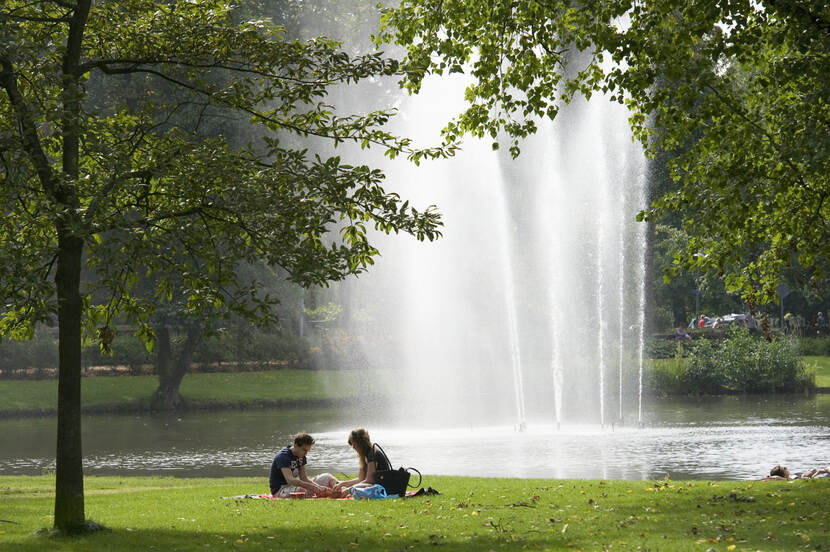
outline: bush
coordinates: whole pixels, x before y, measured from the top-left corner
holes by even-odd
[[[769,342],[751,336],[745,331],[735,331],[730,334],[730,338],[723,343],[724,354],[729,360],[727,375],[730,388],[751,393],[763,392],[796,391],[801,385],[801,374],[804,368],[798,349],[791,340],[784,338],[776,338]]]
[[[8,376],[25,374],[29,371],[33,371],[32,376],[37,377],[48,377],[57,368],[58,360],[57,336],[46,332],[36,335],[33,339],[25,341],[3,340],[0,344],[0,374]]]
[[[675,347],[675,356],[670,358],[654,359],[646,362],[644,366],[643,383],[645,393],[655,395],[669,395],[686,394],[690,392],[681,380],[681,375],[685,369],[684,347],[678,343]]]
[[[803,337],[797,340],[797,346],[801,355],[808,356],[830,356],[830,337],[811,337],[807,338]]]
[[[202,339],[194,355],[193,361],[202,364],[201,371],[247,371],[279,367],[306,368],[310,366],[309,344],[307,340],[284,332],[274,331],[268,332],[246,326],[240,325],[213,336]],[[33,339],[21,342],[6,340],[0,341],[0,377],[17,378],[52,378],[57,376],[58,356],[57,334],[53,331],[45,330],[37,333]],[[111,348],[111,354],[102,354],[97,343],[84,347],[82,354],[83,368],[127,366],[131,374],[139,374],[148,365],[155,365],[155,352],[149,352],[141,339],[126,331],[116,335]],[[126,373],[123,369],[106,368],[95,372],[102,375]]]
[[[716,344],[703,339],[699,342],[690,356],[686,372],[680,379],[698,392],[711,394],[724,386],[733,390],[748,393],[775,392],[790,392],[811,387],[808,376],[796,345],[793,341],[787,338],[778,337],[769,342],[761,338],[753,336],[746,329],[735,329],[729,332],[728,337]]]
[[[674,358],[676,354],[678,343],[676,339],[664,337],[648,337],[644,343],[644,357],[652,359],[667,359]]]
[[[211,371],[215,368],[205,366],[214,364],[235,366],[236,370],[260,369],[274,361],[284,362],[293,367],[305,367],[308,362],[308,344],[305,339],[283,332],[268,332],[248,327],[236,327],[202,340],[194,353],[194,361],[203,364],[202,371]]]
[[[806,366],[801,357],[798,342],[788,338],[778,337],[769,342],[743,329],[733,329],[717,340],[699,339],[686,343],[673,343],[675,351],[673,358],[653,359],[645,365],[644,384],[647,391],[657,395],[676,394],[718,394],[730,391],[753,393],[791,392],[815,389],[815,368]]]
[[[696,345],[693,352],[689,357],[679,378],[680,382],[690,393],[715,394],[722,392],[726,381],[726,364],[720,354],[720,347],[716,347],[710,340],[702,339]]]
[[[83,350],[83,361],[84,367],[95,366],[116,366],[120,365],[129,366],[131,374],[141,374],[142,365],[153,364],[153,353],[147,351],[146,344],[137,336],[126,334],[117,334],[111,345],[111,354],[101,353],[99,344],[90,345]]]

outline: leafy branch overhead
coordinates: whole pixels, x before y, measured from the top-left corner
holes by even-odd
[[[417,91],[426,75],[465,72],[473,78],[464,95],[469,106],[444,128],[447,139],[456,140],[465,134],[492,137],[496,148],[502,132],[511,137],[511,153],[518,156],[520,140],[536,130],[538,118],[554,118],[561,107],[575,96],[602,93],[632,109],[631,128],[649,153],[665,152],[673,159],[670,168],[677,185],[639,216],[653,219],[677,212],[691,238],[677,263],[688,270],[703,269],[723,279],[729,289],[755,305],[777,299],[774,291],[786,266],[798,265],[809,270],[816,287],[827,283],[830,248],[827,196],[830,191],[830,5],[811,0],[788,1],[728,2],[658,0],[653,2],[605,1],[575,4],[566,0],[501,2],[403,0],[397,8],[386,8],[378,43],[393,42],[406,47],[403,87]]]
[[[440,237],[440,217],[432,205],[420,211],[382,188],[382,172],[311,152],[321,137],[335,145],[348,141],[383,148],[388,157],[404,155],[415,161],[452,154],[454,145],[422,150],[383,129],[395,110],[382,110],[360,115],[340,115],[325,101],[330,88],[398,72],[398,64],[378,53],[352,58],[330,39],[286,40],[283,29],[265,20],[235,22],[235,10],[225,1],[162,3],[138,0],[93,3],[82,23],[75,3],[11,1],[0,8],[0,198],[5,216],[0,221],[0,254],[5,269],[0,291],[5,306],[0,332],[27,335],[37,320],[47,320],[56,309],[53,278],[59,245],[55,220],[63,221],[71,235],[85,243],[85,264],[91,273],[87,314],[90,327],[107,322],[120,310],[136,321],[144,321],[152,304],[129,293],[139,277],[154,275],[158,280],[157,296],[165,298],[175,277],[187,288],[193,311],[226,305],[260,318],[268,301],[237,280],[234,263],[262,261],[284,268],[295,283],[320,285],[366,269],[378,251],[370,244],[368,230],[409,233],[422,240]],[[77,174],[67,171],[66,140],[78,140]],[[73,101],[78,109],[73,116],[67,108]],[[111,292],[101,303],[101,288]],[[70,63],[68,47],[76,54]]]

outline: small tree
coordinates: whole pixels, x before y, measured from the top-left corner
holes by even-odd
[[[389,156],[406,153],[415,160],[453,150],[412,151],[408,141],[393,137],[381,128],[393,113],[385,111],[339,117],[323,100],[330,86],[395,72],[398,66],[376,54],[351,59],[332,40],[285,41],[282,29],[260,20],[233,22],[231,4],[222,0],[184,2],[60,0],[5,0],[0,6],[0,258],[1,335],[27,338],[37,323],[57,315],[59,331],[59,375],[55,527],[63,532],[86,529],[83,494],[80,381],[82,340],[96,338],[107,346],[116,314],[137,325],[137,334],[151,342],[154,336],[149,320],[155,303],[133,292],[139,277],[153,276],[155,299],[169,301],[180,284],[185,310],[194,317],[220,307],[256,320],[269,318],[275,298],[259,294],[256,283],[238,280],[235,263],[259,261],[283,267],[295,283],[316,286],[366,269],[378,251],[367,240],[367,226],[431,240],[439,236],[439,217],[432,207],[420,212],[381,187],[381,171],[308,154],[302,141],[311,136],[385,147]],[[225,116],[237,121],[241,115],[263,140],[236,148],[221,136],[207,138],[199,131],[205,121]],[[105,101],[91,101],[91,84],[106,88]],[[286,134],[293,134],[296,148],[285,147]],[[91,284],[82,284],[82,269]],[[128,75],[130,90],[122,88]]]

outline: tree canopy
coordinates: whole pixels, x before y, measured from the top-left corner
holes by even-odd
[[[304,285],[321,284],[366,270],[377,253],[366,231],[405,232],[430,241],[440,235],[440,218],[434,207],[419,210],[383,188],[380,170],[346,164],[338,157],[310,153],[307,143],[311,137],[383,148],[389,157],[404,153],[414,160],[448,154],[453,148],[418,150],[382,129],[394,111],[383,110],[357,115],[340,115],[324,101],[330,87],[397,72],[398,64],[377,54],[350,57],[331,39],[287,40],[284,29],[258,19],[238,21],[231,3],[221,0],[158,2],[143,0],[96,2],[89,0],[7,0],[0,5],[0,295],[0,336],[29,337],[36,323],[58,321],[59,351],[58,443],[56,473],[55,527],[67,531],[85,527],[80,430],[80,360],[82,339],[111,340],[111,325],[118,315],[134,324],[147,340],[154,338],[148,321],[155,301],[135,291],[137,281],[153,279],[155,299],[170,300],[175,295],[192,315],[222,307],[255,320],[268,320],[275,298],[260,293],[256,282],[237,278],[238,262],[262,262],[283,268],[294,282]],[[222,120],[243,123],[257,139],[241,144],[205,127]]]
[[[830,180],[830,6],[821,0],[693,1],[659,0],[647,2],[617,1],[522,0],[506,2],[403,0],[397,8],[386,8],[378,41],[396,42],[406,48],[404,87],[417,91],[426,75],[465,72],[474,79],[465,92],[468,108],[444,128],[447,136],[455,139],[467,133],[496,138],[503,132],[512,137],[511,152],[518,156],[520,139],[535,131],[538,117],[554,118],[561,106],[575,95],[602,92],[631,107],[631,127],[649,153],[669,152],[671,176],[679,184],[640,215],[652,219],[678,212],[690,238],[677,266],[714,273],[752,306],[775,300],[775,288],[785,266],[798,265],[810,271],[814,286],[826,282],[830,247],[827,198]]]

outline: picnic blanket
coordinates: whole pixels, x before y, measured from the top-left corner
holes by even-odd
[[[296,500],[289,497],[279,497],[266,493],[264,494],[248,494],[232,496],[224,496],[219,498],[224,499],[237,499],[235,500],[250,499],[277,500]],[[364,499],[401,498],[399,495],[371,496],[357,496],[349,495],[349,496],[337,498],[327,497],[306,497],[301,500],[354,500],[355,498]],[[440,494],[431,488],[428,493],[424,488],[406,492],[405,498],[430,494]]]
[[[245,495],[225,496],[219,497],[222,499],[254,499],[277,500],[296,500],[289,497],[279,497],[269,494],[243,494]],[[302,500],[352,500],[354,499],[350,494],[349,496],[337,498],[327,497],[307,497]]]

